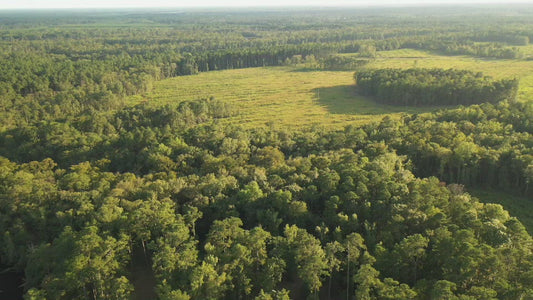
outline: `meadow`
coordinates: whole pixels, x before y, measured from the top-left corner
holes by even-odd
[[[338,128],[351,124],[362,124],[380,120],[385,116],[398,117],[403,113],[421,113],[430,112],[444,107],[412,107],[385,105],[374,102],[372,99],[357,95],[352,71],[327,71],[306,69],[302,66],[285,66],[239,69],[207,72],[194,75],[175,77],[156,82],[151,92],[129,98],[130,104],[145,102],[157,106],[166,104],[212,97],[228,103],[237,110],[238,114],[224,122],[243,125],[248,128],[273,124],[284,127],[299,128],[317,125],[329,128]],[[465,69],[481,72],[496,79],[518,77],[520,80],[519,101],[526,101],[533,98],[533,61],[527,60],[484,59],[465,56],[446,56],[418,50],[402,49],[398,50],[378,52],[377,57],[368,63],[364,68],[448,68]]]
[[[280,126],[301,127],[312,125],[320,125],[326,127],[340,127],[353,123],[360,124],[379,120],[385,115],[390,114],[397,115],[403,112],[415,113],[429,110],[424,108],[407,108],[376,104],[370,99],[356,95],[354,86],[353,71],[306,71],[299,67],[265,67],[207,72],[194,75],[171,78],[154,83],[153,92],[144,95],[131,98],[132,103],[146,101],[153,105],[161,105],[169,103],[213,97],[231,104],[238,112],[237,116],[230,118],[228,122],[239,124],[249,127],[263,126],[272,123]]]

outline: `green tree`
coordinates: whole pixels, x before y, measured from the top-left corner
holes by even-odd
[[[291,226],[287,225],[284,230],[284,234],[290,249],[292,255],[296,264],[298,277],[305,283],[311,294],[316,296],[316,294],[322,285],[322,277],[329,275],[328,268],[329,270],[325,252],[321,246],[319,241],[303,229],[301,229],[294,225]]]

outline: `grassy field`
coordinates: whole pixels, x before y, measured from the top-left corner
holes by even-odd
[[[451,56],[439,55],[417,50],[407,49],[401,49],[399,50],[379,52],[377,58],[367,66],[370,68],[411,68],[415,67],[428,68],[448,68],[465,69],[482,72],[487,75],[497,78],[522,77],[533,75],[533,61],[529,60],[496,59],[486,58],[480,58],[468,56]]]
[[[153,92],[145,95],[131,98],[132,103],[143,101],[156,105],[205,98],[213,96],[217,99],[229,103],[239,111],[238,116],[231,118],[228,122],[243,124],[248,127],[262,126],[270,122],[281,126],[300,127],[318,124],[327,127],[338,127],[354,123],[360,124],[375,120],[380,120],[384,115],[391,114],[396,116],[403,112],[416,113],[434,110],[436,108],[423,108],[391,106],[378,104],[369,99],[355,95],[354,88],[353,71],[303,71],[295,67],[266,67],[257,68],[217,71],[202,73],[195,75],[172,78],[155,83]]]
[[[317,124],[329,128],[340,127],[350,124],[360,124],[379,120],[386,115],[396,117],[403,113],[422,113],[439,109],[434,107],[403,107],[377,104],[370,99],[356,95],[354,91],[353,71],[306,71],[298,67],[267,67],[207,72],[190,76],[176,77],[154,83],[154,92],[129,98],[131,104],[146,101],[154,105],[213,97],[231,104],[238,112],[238,116],[231,118],[226,122],[242,124],[247,127],[263,126],[271,122],[277,125],[293,127],[304,127]],[[519,99],[523,101],[533,99],[533,61],[484,59],[465,56],[446,56],[408,49],[379,52],[377,58],[369,63],[365,68],[410,68],[414,67],[429,68],[453,68],[480,71],[495,78],[520,77]]]

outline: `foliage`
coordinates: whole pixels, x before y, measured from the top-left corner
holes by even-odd
[[[468,105],[486,102],[496,103],[505,100],[514,101],[518,91],[518,79],[510,80],[505,79],[494,81],[480,73],[476,73],[468,71],[435,69],[409,69],[405,70],[391,69],[381,69],[379,70],[369,70],[356,72],[354,76],[357,83],[358,90],[361,94],[375,97],[379,101],[389,104],[418,106],[431,105]]]
[[[527,17],[506,18],[498,12],[482,11],[503,18],[496,32],[484,16],[465,20],[461,12],[438,18],[436,24],[428,24],[427,18],[407,18],[395,10],[384,9],[382,17],[359,19],[354,11],[247,13],[192,12],[181,14],[140,13],[58,14],[37,13],[2,15],[0,31],[0,118],[0,265],[24,274],[25,299],[128,299],[140,295],[141,285],[135,279],[140,265],[151,296],[165,299],[275,299],[303,298],[394,299],[515,299],[531,297],[533,257],[531,237],[522,223],[497,204],[481,203],[463,188],[489,186],[531,197],[533,168],[533,108],[529,102],[513,101],[459,107],[421,115],[405,115],[357,126],[340,126],[333,131],[318,127],[297,129],[274,126],[253,126],[242,112],[246,109],[222,97],[209,97],[226,84],[225,96],[271,89],[267,82],[282,73],[280,80],[318,97],[323,79],[352,81],[348,73],[299,70],[299,66],[218,72],[212,70],[295,64],[310,68],[325,61],[344,68],[355,60],[334,53],[357,52],[357,63],[364,61],[368,69],[376,67],[384,50],[408,47],[436,50],[441,46],[435,39],[477,49],[477,43],[498,42],[506,45],[481,44],[479,49],[508,47],[527,43],[531,33]],[[490,81],[471,72],[441,71],[385,71],[393,74],[418,73],[421,78],[434,72],[464,93],[468,86],[481,88],[504,85],[486,94],[500,100],[515,92],[512,81],[508,91],[502,81]],[[160,79],[183,76],[163,82],[179,94],[196,81],[198,93],[158,103],[131,100],[147,99]],[[457,31],[466,24],[486,30],[477,33]],[[251,85],[253,71],[265,75],[264,81]],[[234,86],[227,74],[245,78],[241,86]],[[469,104],[484,99],[473,90]],[[277,113],[286,110],[284,106],[262,110]],[[258,102],[250,101],[252,109],[261,110]],[[270,104],[275,95],[260,104]],[[390,112],[381,106],[379,113]]]

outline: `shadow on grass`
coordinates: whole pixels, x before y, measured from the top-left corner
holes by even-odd
[[[371,98],[358,95],[354,85],[342,85],[338,86],[317,88],[312,90],[317,100],[319,105],[326,107],[331,114],[371,115],[381,115],[391,113],[422,113],[434,111],[443,107],[424,107],[402,106],[387,105],[378,103]]]

